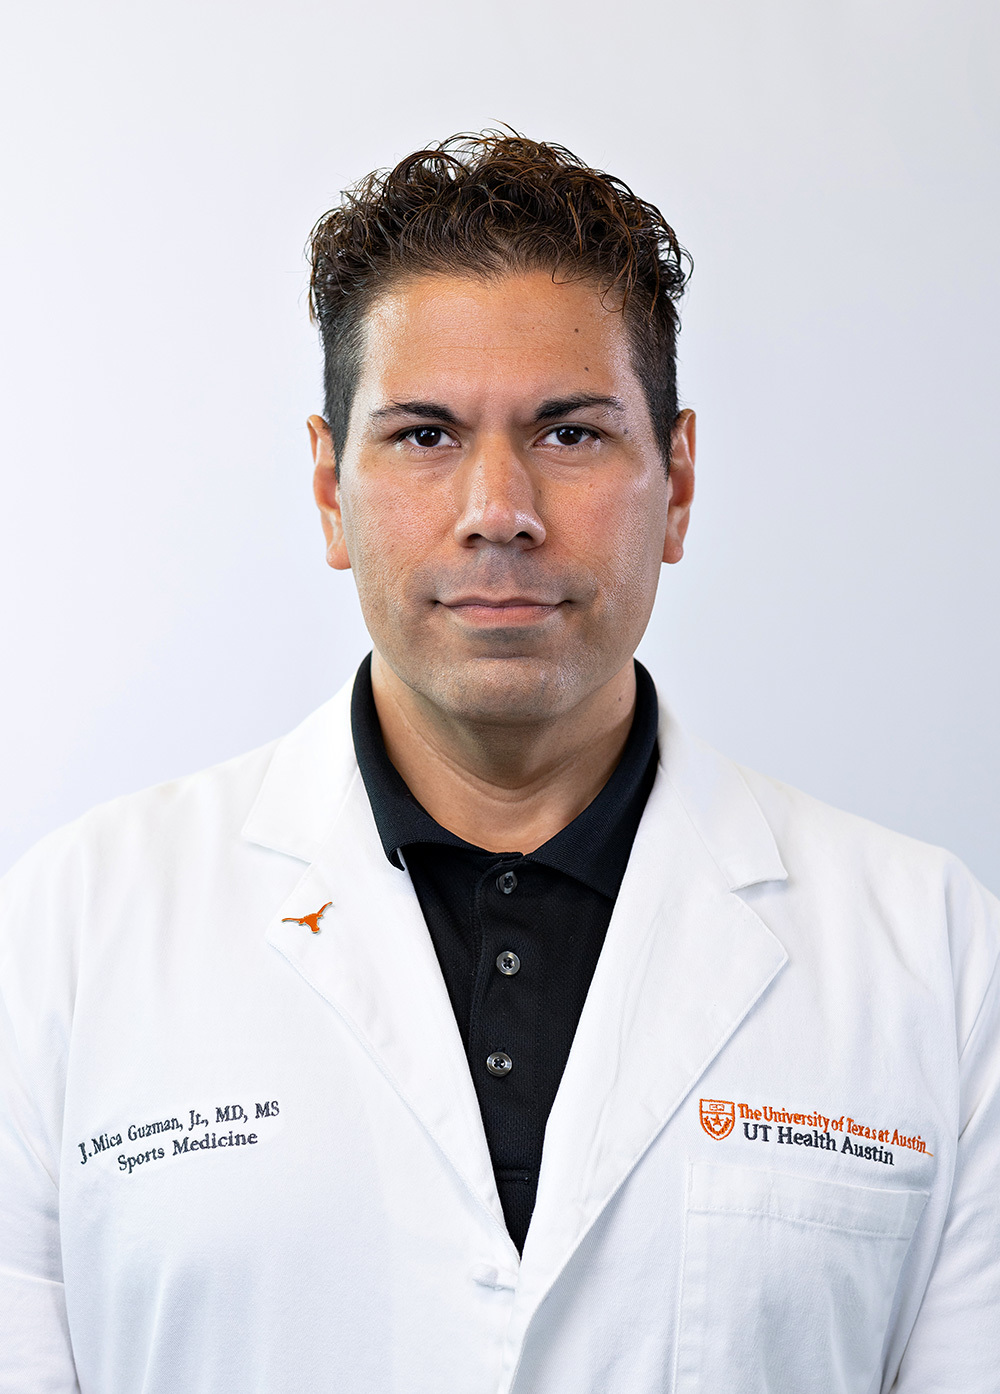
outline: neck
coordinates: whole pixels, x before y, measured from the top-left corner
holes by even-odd
[[[629,733],[636,701],[633,661],[567,713],[514,727],[471,722],[436,707],[404,684],[375,651],[372,662],[372,687],[387,755],[421,805],[442,826],[472,844],[496,852],[531,852],[551,838],[581,813],[602,788],[618,762]]]

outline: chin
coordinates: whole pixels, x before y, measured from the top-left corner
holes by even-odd
[[[602,681],[597,675],[585,672],[580,664],[541,657],[484,657],[436,664],[419,674],[403,670],[398,674],[409,686],[438,708],[461,720],[511,726],[535,723],[557,717],[571,708]]]

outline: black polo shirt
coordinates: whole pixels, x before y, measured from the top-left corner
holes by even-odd
[[[521,1251],[535,1202],[545,1126],[559,1084],[657,766],[657,697],[650,675],[636,662],[636,705],[631,729],[618,765],[591,804],[555,836],[530,854],[490,852],[472,845],[439,825],[416,800],[386,754],[372,692],[370,654],[358,670],[352,697],[352,727],[357,758],[384,850],[390,861],[410,875],[436,951],[468,1057],[508,1231]]]

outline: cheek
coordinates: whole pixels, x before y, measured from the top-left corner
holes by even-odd
[[[569,521],[574,551],[581,564],[589,567],[598,579],[610,607],[616,610],[642,610],[651,604],[658,580],[664,545],[666,518],[666,482],[651,485],[636,483],[631,487],[590,490],[577,504]]]
[[[441,502],[433,498],[430,490],[418,496],[388,479],[377,483],[369,479],[356,484],[342,496],[342,513],[345,538],[352,567],[363,600],[383,595],[387,601],[405,591],[408,580],[434,550],[441,532]]]

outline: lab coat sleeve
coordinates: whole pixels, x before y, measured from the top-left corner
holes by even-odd
[[[996,1394],[998,1373],[998,1334],[1000,1323],[1000,1047],[1000,904],[969,878],[952,889],[952,912],[964,917],[956,936],[966,941],[956,960],[956,1023],[960,1078],[957,1158],[948,1214],[932,1274],[892,1394]],[[986,989],[973,998],[970,980],[986,978]]]
[[[46,898],[35,902],[42,915],[25,917],[22,891],[37,878],[13,873],[0,884],[0,1394],[79,1394],[68,1329],[60,1258],[58,1160],[56,1141],[29,1078],[25,1057],[38,1049],[32,1025],[45,1016],[41,1001],[45,988],[48,953],[33,957],[30,947],[45,940]],[[45,1055],[54,1060],[58,1054],[51,1036],[41,1042]]]
[[[0,1382],[2,1394],[65,1394],[78,1388],[71,1353],[62,1284],[58,1224],[58,1184],[45,1157],[46,1145],[20,1075],[15,1040],[6,1004],[0,1005],[0,1110]]]

